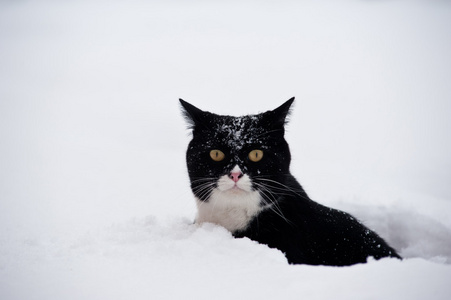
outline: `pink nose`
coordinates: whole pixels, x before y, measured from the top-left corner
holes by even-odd
[[[231,172],[229,176],[234,182],[236,182],[244,175],[240,172]]]

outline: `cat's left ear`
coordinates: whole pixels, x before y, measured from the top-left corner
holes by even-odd
[[[287,115],[288,117],[291,111],[290,108],[292,105],[294,101],[295,97],[292,97],[283,104],[277,108],[272,111],[271,112],[272,117],[272,121],[275,126],[284,126],[287,120]]]
[[[205,119],[205,115],[209,113],[205,112],[191,104],[187,102],[182,99],[179,99],[180,102],[182,106],[182,112],[191,129],[196,129],[194,128],[198,125],[205,125],[204,123]]]

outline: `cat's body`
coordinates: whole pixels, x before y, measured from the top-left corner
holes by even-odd
[[[209,222],[218,224],[228,229],[236,237],[246,237],[284,252],[290,264],[335,265],[339,266],[365,262],[371,256],[377,259],[384,257],[400,257],[384,240],[347,213],[323,206],[310,199],[289,171],[291,157],[289,149],[284,137],[284,127],[286,118],[294,97],[275,110],[256,115],[240,117],[222,116],[203,111],[182,100],[185,115],[193,130],[193,139],[189,145],[187,153],[187,164],[192,188],[198,208],[197,223]]]

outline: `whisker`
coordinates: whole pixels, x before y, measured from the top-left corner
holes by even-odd
[[[276,130],[267,131],[263,133],[256,136],[255,138],[258,138],[265,135],[269,135],[271,133],[279,131],[283,131],[283,129],[274,129]]]
[[[192,188],[193,191],[196,196],[200,199],[209,198],[209,193],[210,195],[212,191],[214,186],[215,186],[216,182],[207,182],[202,184],[201,184]]]
[[[291,193],[287,193],[283,191],[288,191],[288,190],[280,188],[269,186],[262,183],[255,183],[256,185],[260,187],[263,186],[266,190],[271,192],[271,194],[275,193],[275,194],[283,196],[290,196],[293,194]],[[270,188],[272,189],[276,189],[278,191],[271,191]]]
[[[201,179],[192,180],[191,183],[206,181],[212,181],[217,179],[215,178],[199,178]]]
[[[268,208],[283,219],[286,222],[292,225],[293,223],[285,217],[280,207],[276,198],[265,186],[261,185],[259,187],[261,188],[260,192],[262,196],[262,198]],[[270,202],[268,204],[267,200],[268,201]]]
[[[214,182],[204,182],[206,183],[202,183],[193,187],[193,189],[197,189],[202,188],[206,186],[213,185],[216,183]]]
[[[265,178],[255,178],[258,180],[265,181],[277,184],[285,188],[284,190],[289,191],[303,198],[306,198],[306,196],[302,194],[303,190],[295,190],[288,186],[277,181]],[[281,189],[283,190],[282,188],[275,186],[270,185],[272,186],[269,187],[276,189]]]
[[[209,199],[209,195],[213,189],[214,184],[210,184],[196,190],[196,193],[199,198],[200,199],[202,200],[206,197],[204,196],[208,196]]]
[[[269,197],[270,195],[272,199],[271,203],[279,210],[279,212],[283,215],[282,211],[279,205],[279,201],[277,201],[278,195],[290,195],[288,194],[282,194],[278,193],[276,196],[266,185],[259,183],[257,183],[258,187],[262,190],[259,190],[266,195],[269,194]],[[270,198],[269,200],[271,200]]]

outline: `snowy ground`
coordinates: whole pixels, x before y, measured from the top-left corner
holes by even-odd
[[[451,141],[449,134],[451,127],[451,3],[444,1],[188,1],[1,1],[0,9],[0,299],[285,299],[449,299],[451,295]],[[287,134],[293,156],[292,171],[312,198],[323,204],[351,212],[389,241],[406,258],[403,262],[387,259],[344,268],[288,265],[282,253],[246,239],[233,239],[225,229],[209,224],[199,227],[191,224],[195,214],[183,156],[189,139],[176,99],[180,97],[204,109],[224,114],[242,115],[272,109],[294,95],[297,99]]]

